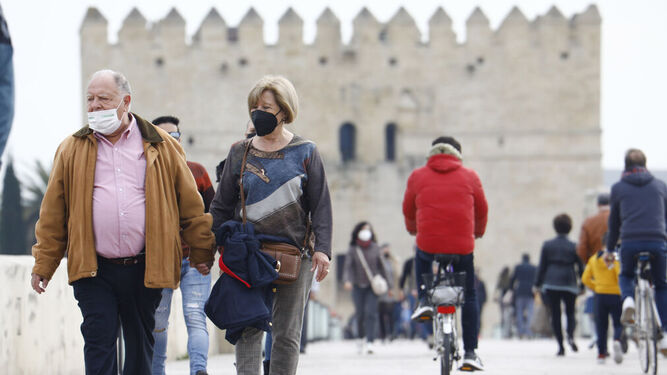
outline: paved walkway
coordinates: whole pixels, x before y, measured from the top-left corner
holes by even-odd
[[[632,344],[621,365],[616,365],[610,357],[603,366],[596,362],[597,349],[580,348],[579,353],[566,352],[566,357],[560,358],[555,356],[557,349],[555,342],[550,340],[534,340],[530,341],[485,339],[480,341],[479,352],[486,367],[485,374],[502,375],[578,375],[620,375],[641,374],[636,348]],[[313,343],[308,346],[307,354],[301,356],[298,373],[308,375],[348,375],[439,374],[439,363],[432,360],[432,355],[425,344],[419,341],[398,340],[389,345],[376,345],[376,354],[363,356],[357,355],[355,343],[348,341],[338,341]],[[209,359],[209,374],[235,374],[233,363],[235,357],[231,354],[214,356]],[[188,374],[188,361],[178,361],[167,363],[167,374],[184,375]],[[660,357],[658,373],[667,374],[667,359]],[[589,340],[579,339],[579,346],[586,346]],[[456,370],[455,374],[465,374]]]

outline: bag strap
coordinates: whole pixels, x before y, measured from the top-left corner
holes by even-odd
[[[358,246],[355,246],[355,248],[359,257],[366,274],[370,283],[371,279],[372,281],[373,276],[371,271],[361,251]]]
[[[243,177],[247,160],[247,158],[252,141],[251,138],[246,145],[243,156],[241,165],[239,182],[240,188],[240,196],[242,208],[242,223],[245,225],[247,221],[247,217],[245,199],[243,180]],[[309,217],[307,217],[306,231],[302,247],[302,251],[306,249],[310,235],[311,221]]]
[[[243,175],[245,170],[245,166],[247,161],[247,156],[253,139],[250,139],[247,144],[245,148],[244,154],[242,160],[240,174],[239,182],[240,186],[240,194],[242,209],[242,222],[245,226],[247,219],[245,200],[244,188],[243,181]]]

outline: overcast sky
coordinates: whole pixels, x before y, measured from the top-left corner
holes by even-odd
[[[316,19],[326,6],[330,7],[341,21],[344,42],[350,39],[352,31],[351,21],[364,5],[382,22],[387,22],[401,5],[411,13],[422,33],[426,36],[428,20],[438,6],[442,6],[453,20],[453,25],[460,41],[464,40],[465,21],[475,6],[479,5],[491,21],[494,30],[515,4],[531,21],[555,4],[567,18],[584,10],[593,2],[577,0],[446,0],[374,0],[358,1],[336,0],[213,1],[209,0],[112,0],[103,1],[85,0],[0,0],[7,18],[15,49],[16,113],[12,131],[4,158],[11,153],[19,171],[29,169],[37,159],[50,163],[56,148],[62,139],[80,127],[82,100],[80,76],[79,27],[88,6],[96,6],[108,20],[110,40],[114,42],[122,21],[135,5],[151,23],[163,17],[175,6],[186,20],[187,37],[193,34],[211,7],[215,7],[229,26],[236,26],[250,6],[254,6],[265,22],[264,32],[267,44],[277,41],[277,20],[291,5],[304,20],[304,37],[307,44],[314,39]],[[603,163],[604,168],[621,168],[624,151],[630,147],[639,147],[647,152],[649,168],[667,169],[666,127],[667,49],[667,0],[602,0],[596,2],[603,18],[601,112]]]

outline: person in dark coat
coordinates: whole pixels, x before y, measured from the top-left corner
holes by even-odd
[[[663,324],[664,335],[659,343],[659,350],[667,357],[667,280],[666,275],[667,253],[667,233],[666,228],[667,206],[667,185],[661,180],[654,177],[646,168],[646,157],[642,151],[637,149],[631,149],[626,152],[625,167],[621,180],[612,186],[610,201],[611,208],[608,225],[607,250],[615,253],[618,240],[621,239],[620,254],[621,271],[619,277],[619,283],[623,302],[622,309],[621,322],[626,324],[632,322],[635,310],[634,291],[634,276],[637,260],[635,256],[641,252],[649,252],[652,256],[650,263],[655,292],[655,301],[659,316]]]
[[[575,303],[576,297],[580,290],[579,281],[584,267],[576,251],[576,244],[568,239],[568,235],[572,227],[572,219],[566,214],[560,214],[553,219],[553,225],[557,234],[554,239],[544,242],[541,253],[538,271],[535,284],[536,288],[541,288],[546,297],[551,308],[551,321],[553,332],[559,345],[558,356],[564,356],[563,338],[561,324],[561,302],[565,302],[565,309],[567,317],[567,335],[569,345],[574,352],[579,351],[573,337],[576,324],[575,317]]]
[[[514,303],[517,329],[519,338],[533,337],[530,329],[529,324],[533,311],[533,307],[534,297],[532,289],[534,282],[537,268],[530,263],[530,255],[525,252],[522,256],[522,262],[515,267],[511,281],[511,285],[514,293]]]

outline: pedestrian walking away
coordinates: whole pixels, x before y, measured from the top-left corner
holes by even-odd
[[[180,286],[182,298],[182,307],[188,334],[188,343],[187,347],[190,364],[190,374],[195,375],[206,375],[209,341],[204,305],[210,293],[211,279],[210,274],[202,275],[190,266],[190,247],[182,240],[183,259],[181,266],[181,281]],[[155,327],[153,334],[155,341],[155,346],[152,364],[152,375],[164,375],[168,334],[168,322],[171,309],[171,304],[173,289],[169,288],[163,288],[161,299],[155,315]],[[197,189],[203,200],[205,212],[207,213],[215,192],[205,168],[199,163],[187,161],[188,166],[196,182]],[[180,120],[173,116],[162,116],[153,120],[152,123],[166,132],[180,143],[181,139]]]
[[[533,308],[534,300],[533,287],[537,269],[534,265],[530,263],[530,257],[528,253],[522,254],[522,262],[515,267],[513,273],[511,281],[512,288],[514,292],[514,302],[517,331],[520,339],[525,338],[531,338],[533,335],[530,329],[530,320],[533,314]]]
[[[155,311],[160,301],[162,288],[176,288],[180,280],[182,259],[179,228],[183,228],[182,237],[190,247],[190,264],[206,276],[212,264],[214,239],[211,230],[211,218],[206,213],[180,144],[167,133],[130,111],[132,96],[129,82],[121,73],[103,69],[93,74],[86,89],[88,124],[62,142],[56,152],[52,170],[35,231],[37,242],[32,249],[35,260],[31,282],[34,290],[43,293],[62,258],[67,253],[68,281],[73,287],[83,318],[81,329],[84,340],[85,373],[118,374],[116,344],[120,321],[126,350],[123,374],[150,374],[153,354]]]
[[[360,354],[373,354],[375,350],[374,343],[377,336],[377,329],[379,322],[379,311],[378,296],[374,291],[371,284],[373,276],[380,275],[387,281],[387,273],[383,263],[380,248],[376,241],[376,236],[372,227],[368,222],[363,221],[355,225],[352,231],[348,251],[345,258],[344,273],[343,277],[345,289],[352,292],[359,337],[358,349]]]
[[[652,257],[650,263],[655,294],[655,300],[664,335],[658,345],[661,352],[667,357],[667,282],[666,278],[667,246],[666,241],[667,187],[663,181],[656,178],[646,168],[646,157],[642,151],[637,149],[629,149],[625,156],[625,168],[620,181],[612,186],[610,197],[610,213],[608,226],[607,251],[616,252],[617,243],[620,238],[620,268],[619,282],[622,301],[621,323],[632,323],[635,309],[634,292],[634,274],[637,261],[636,256],[642,252],[649,252]]]
[[[543,292],[551,310],[551,321],[553,333],[557,341],[559,347],[557,355],[563,357],[565,353],[561,323],[561,302],[565,303],[565,310],[567,318],[567,341],[572,351],[577,352],[578,348],[574,340],[574,333],[576,325],[575,314],[575,301],[582,288],[579,284],[580,277],[583,271],[583,266],[579,257],[576,252],[576,245],[566,237],[572,229],[572,219],[566,214],[559,214],[553,220],[553,225],[557,234],[556,238],[547,241],[543,244],[536,278],[535,287]]]
[[[463,156],[461,144],[452,137],[444,136],[434,140],[428,153],[426,166],[419,168],[412,172],[408,180],[403,202],[403,212],[407,231],[411,234],[416,235],[417,245],[415,260],[415,275],[418,283],[419,303],[413,315],[413,319],[433,316],[433,311],[427,299],[427,289],[422,275],[433,275],[432,265],[436,254],[456,254],[461,255],[459,262],[454,265],[454,272],[466,272],[462,322],[464,349],[464,359],[462,367],[483,370],[483,363],[476,352],[478,340],[479,314],[474,278],[474,252],[475,239],[483,236],[486,228],[488,207],[480,179],[474,171],[463,166]]]
[[[281,76],[265,76],[258,81],[247,96],[248,112],[257,135],[232,145],[228,154],[211,208],[214,229],[231,219],[241,222],[241,211],[245,212],[257,235],[270,235],[286,239],[290,244],[300,247],[306,245],[302,250],[302,264],[296,281],[286,284],[276,285],[273,297],[272,318],[272,345],[269,371],[273,374],[296,374],[304,310],[313,277],[320,282],[328,273],[331,254],[332,222],[331,201],[322,159],[314,143],[287,130],[284,126],[295,121],[298,109],[298,98],[292,82]],[[247,326],[236,343],[235,352],[237,373],[258,375],[261,367],[262,330]],[[244,195],[245,210],[241,210],[241,190]],[[244,174],[240,176],[244,158]],[[243,185],[243,191],[239,185],[239,180]]]
[[[622,332],[622,328],[620,320],[621,312],[621,305],[620,290],[618,282],[618,276],[620,272],[620,265],[613,255],[601,249],[596,255],[590,257],[582,276],[582,283],[594,291],[594,309],[598,351],[598,362],[604,363],[606,358],[610,355],[607,345],[607,340],[609,325],[609,319],[611,316],[613,328],[613,358],[616,363],[621,363],[623,359],[623,352],[621,338]]]

